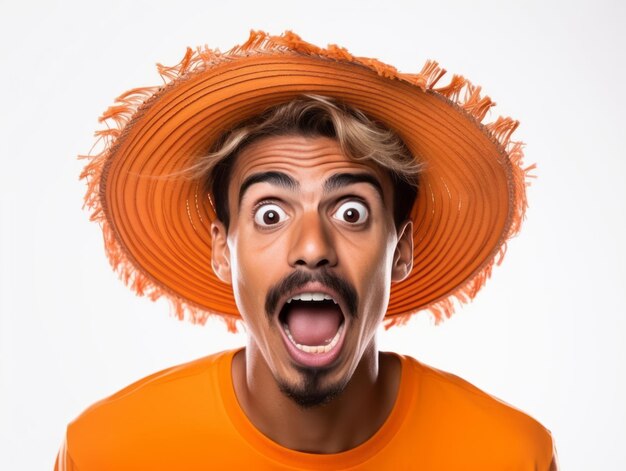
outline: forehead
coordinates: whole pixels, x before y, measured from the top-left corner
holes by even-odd
[[[365,173],[370,174],[377,178],[383,187],[390,186],[391,182],[387,171],[373,161],[356,161],[347,156],[335,140],[325,137],[309,137],[297,135],[267,137],[252,143],[241,152],[234,163],[229,186],[229,192],[238,192],[245,179],[254,174],[270,171],[283,172],[291,176],[305,188],[319,186],[331,175],[341,173]]]

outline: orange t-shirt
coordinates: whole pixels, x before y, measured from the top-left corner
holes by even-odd
[[[402,371],[398,395],[392,411],[383,426],[367,441],[355,448],[338,454],[312,454],[290,450],[270,440],[255,428],[238,405],[232,383],[231,364],[235,351],[227,351],[156,373],[93,405],[68,426],[66,438],[55,465],[57,471],[185,470],[232,469],[277,470],[399,470],[408,469],[431,470],[554,470],[552,436],[541,424],[523,413],[497,400],[456,376],[428,367],[409,357],[400,356]]]

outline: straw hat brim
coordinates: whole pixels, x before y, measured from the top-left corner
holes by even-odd
[[[486,126],[480,123],[493,102],[463,78],[455,75],[448,86],[435,88],[444,71],[431,61],[417,74],[403,74],[377,60],[353,57],[346,50],[333,46],[323,49],[305,42],[291,32],[276,37],[254,31],[247,43],[224,53],[204,48],[188,52],[177,67],[158,67],[168,83],[161,87],[135,89],[121,96],[100,120],[114,124],[96,134],[105,142],[98,155],[92,155],[83,175],[88,181],[86,203],[103,227],[109,260],[124,280],[139,294],[148,294],[153,300],[165,294],[172,302],[178,315],[202,323],[210,314],[220,315],[232,329],[239,315],[230,286],[218,280],[211,268],[210,225],[215,216],[201,181],[177,176],[196,161],[224,131],[270,107],[303,94],[327,95],[355,107],[395,131],[424,165],[418,199],[412,212],[414,248],[413,271],[405,281],[393,285],[385,324],[399,324],[415,313],[429,308],[437,319],[452,314],[454,297],[462,301],[473,298],[490,274],[493,264],[503,256],[507,240],[518,231],[526,205],[525,186],[528,170],[521,167],[522,145],[510,139],[518,122],[503,117]]]

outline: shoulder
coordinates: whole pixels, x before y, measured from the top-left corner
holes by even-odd
[[[116,455],[127,454],[140,442],[142,447],[149,443],[155,446],[171,446],[174,440],[180,443],[186,439],[183,435],[192,433],[208,423],[218,422],[221,411],[219,388],[220,372],[234,352],[223,352],[158,372],[140,380],[89,407],[67,427],[67,449],[77,463],[101,459],[109,459]]]
[[[483,391],[467,381],[457,376],[423,364],[409,357],[404,357],[403,364],[412,371],[416,382],[415,394],[417,414],[429,423],[430,434],[444,438],[452,448],[456,446],[463,449],[463,453],[480,455],[488,454],[491,460],[502,463],[532,461],[538,465],[537,469],[548,469],[553,453],[553,445],[551,433],[540,423],[529,415],[499,399]]]
[[[222,352],[186,363],[168,368],[150,375],[139,380],[111,395],[95,403],[87,409],[77,418],[75,422],[85,421],[94,418],[103,413],[111,414],[118,410],[125,412],[129,408],[142,406],[145,402],[158,398],[174,403],[178,398],[178,394],[200,383],[204,383],[214,373],[220,360],[230,352]]]

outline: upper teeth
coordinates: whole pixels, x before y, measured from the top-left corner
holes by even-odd
[[[330,300],[337,304],[337,302],[330,296],[324,293],[314,292],[310,293],[303,293],[295,295],[286,302],[289,303],[294,300],[307,301],[317,301]]]

